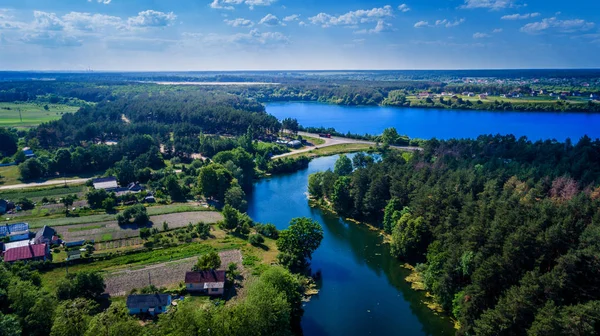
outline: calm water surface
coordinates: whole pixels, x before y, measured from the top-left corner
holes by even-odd
[[[322,285],[320,293],[306,304],[302,324],[304,334],[308,336],[318,335],[450,335],[454,333],[450,322],[435,315],[420,302],[424,298],[422,293],[413,291],[404,279],[408,274],[389,253],[389,248],[383,244],[379,235],[363,226],[345,222],[339,218],[308,206],[307,193],[308,174],[333,168],[337,156],[314,159],[307,170],[263,180],[255,184],[253,192],[249,198],[249,215],[256,221],[275,224],[280,229],[285,229],[293,217],[310,217],[320,222],[324,230],[324,240],[313,256],[312,269],[322,271]]]
[[[435,137],[439,139],[460,138],[474,138],[482,134],[513,134],[518,137],[525,136],[532,140],[549,139],[564,140],[569,137],[575,142],[586,134],[593,138],[600,138],[600,114],[572,113],[474,111],[386,107],[353,107],[314,103],[268,103],[266,111],[279,119],[296,118],[302,126],[325,127],[332,127],[341,132],[379,134],[387,127],[395,127],[399,133],[410,137],[427,139]]]

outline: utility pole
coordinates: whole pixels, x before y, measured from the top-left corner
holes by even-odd
[[[22,117],[22,115],[21,108],[17,108],[18,112],[19,112],[21,124],[23,122]]]

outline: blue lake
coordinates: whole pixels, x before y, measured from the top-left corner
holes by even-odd
[[[399,133],[414,138],[421,138],[425,139],[474,138],[482,134],[513,134],[518,137],[527,136],[530,140],[551,139],[562,141],[568,138],[576,142],[585,134],[593,138],[600,138],[600,114],[571,113],[526,112],[474,111],[387,107],[351,107],[317,103],[292,102],[288,103],[270,103],[266,105],[266,111],[279,119],[296,118],[304,127],[333,127],[339,132],[348,132],[360,134],[381,134],[385,128],[395,127]]]
[[[378,233],[364,226],[346,222],[338,217],[309,206],[307,196],[308,176],[312,173],[333,168],[338,155],[314,159],[309,165],[308,169],[291,174],[277,176],[257,182],[249,196],[249,214],[253,220],[263,223],[273,223],[280,229],[285,229],[293,217],[308,217],[318,221],[324,228],[324,238],[320,247],[313,255],[312,271],[322,270],[321,292],[305,305],[305,313],[302,319],[302,327],[305,335],[453,335],[454,331],[449,320],[436,315],[422,303],[425,298],[422,292],[413,291],[404,279],[409,274],[389,252],[389,248]]]

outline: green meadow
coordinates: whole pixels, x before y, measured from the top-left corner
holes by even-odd
[[[44,122],[60,119],[64,113],[75,113],[80,107],[57,104],[33,103],[0,103],[0,127],[23,127],[27,128],[36,126]],[[47,111],[45,108],[47,106]]]

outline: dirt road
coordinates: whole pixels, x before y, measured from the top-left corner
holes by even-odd
[[[320,138],[326,142],[320,145],[305,148],[297,150],[292,150],[291,152],[279,155],[273,156],[272,159],[282,158],[300,153],[308,152],[317,148],[321,148],[326,147],[343,144],[350,144],[354,143],[371,145],[375,146],[376,142],[348,138],[340,137],[333,137],[329,138]],[[421,150],[417,147],[399,146],[391,146],[401,150],[412,151]],[[315,134],[303,132],[298,132],[298,135],[316,138],[319,138],[319,134]]]

